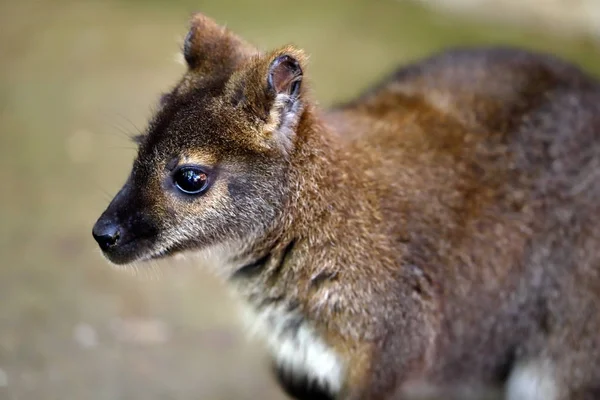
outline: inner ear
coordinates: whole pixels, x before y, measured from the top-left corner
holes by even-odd
[[[268,75],[267,82],[270,90],[273,91],[276,95],[285,94],[291,97],[297,97],[300,91],[303,73],[299,62],[293,57],[289,55],[282,55],[275,58],[271,63],[268,70]]]

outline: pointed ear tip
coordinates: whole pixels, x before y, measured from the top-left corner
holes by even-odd
[[[302,65],[303,64],[307,61],[308,57],[304,50],[293,45],[288,45],[279,51],[279,56],[287,55],[293,58]]]
[[[291,59],[302,70],[304,69],[308,59],[308,57],[305,52],[301,49],[290,45],[275,51],[270,59],[270,63],[271,67],[275,64],[279,64],[284,58]]]
[[[218,26],[217,22],[213,19],[209,17],[201,12],[192,12],[190,18],[190,25],[192,29],[196,29],[200,27],[214,27]]]
[[[269,73],[272,78],[273,73],[274,74],[285,71],[293,73],[296,76],[301,77],[303,74],[303,67],[301,61],[296,57],[288,52],[284,52],[273,57],[269,65]]]
[[[190,20],[194,21],[195,20],[200,20],[208,18],[206,15],[199,11],[194,11],[190,13]]]
[[[216,21],[200,12],[192,12],[189,23],[189,29],[185,41],[187,46],[186,51],[191,51],[191,47],[194,42],[198,42],[199,37],[213,37],[221,34],[222,29]]]
[[[204,14],[200,13],[202,12],[195,11],[190,14],[189,19],[190,25],[193,25],[204,18],[205,18]]]

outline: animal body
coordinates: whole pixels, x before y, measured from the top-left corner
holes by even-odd
[[[501,387],[508,400],[600,399],[600,191],[600,88],[597,82],[574,66],[553,57],[508,48],[452,50],[405,67],[355,100],[328,110],[318,109],[306,88],[304,52],[290,45],[264,54],[202,14],[194,15],[183,51],[189,70],[161,102],[143,137],[128,180],[94,226],[93,234],[108,259],[118,265],[190,251],[210,263],[243,299],[251,322],[266,339],[282,387],[296,399],[408,399],[430,387],[467,396],[478,387]]]

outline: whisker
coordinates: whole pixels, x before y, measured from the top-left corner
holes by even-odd
[[[137,147],[133,146],[110,146],[106,149],[111,150],[128,150],[137,151]]]
[[[103,198],[109,202],[113,199],[114,195],[114,194],[109,193],[108,191],[99,185],[97,184],[94,185],[96,191],[98,191],[103,197]]]
[[[140,129],[131,119],[126,116],[122,114],[117,112],[116,114],[121,118],[131,125],[131,126],[134,130],[136,132],[139,134],[143,134],[144,130]]]
[[[117,131],[118,132],[113,132],[107,131],[112,134],[120,133],[119,137],[124,137],[129,140],[130,139],[135,136],[136,133],[133,133],[124,127],[116,123],[111,124]]]

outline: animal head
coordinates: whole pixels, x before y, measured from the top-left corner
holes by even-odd
[[[121,264],[171,255],[183,251],[200,251],[222,247],[239,247],[241,243],[258,239],[275,226],[290,196],[288,178],[299,125],[305,106],[305,89],[302,84],[304,57],[302,51],[290,46],[263,54],[205,16],[198,14],[193,16],[190,30],[185,40],[183,51],[188,68],[180,82],[168,93],[161,97],[160,104],[145,133],[139,139],[138,153],[127,181],[95,224],[93,234],[104,254],[112,263]]]

